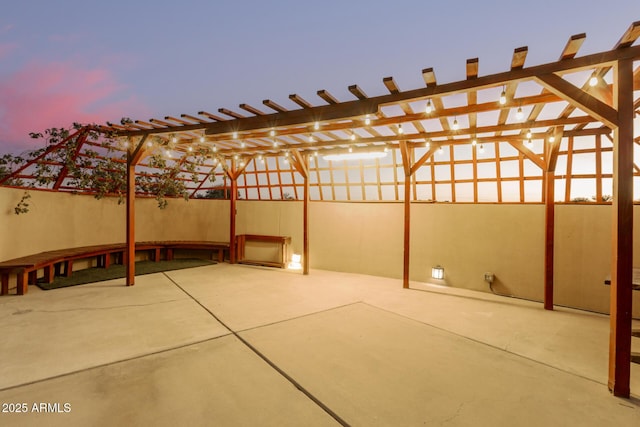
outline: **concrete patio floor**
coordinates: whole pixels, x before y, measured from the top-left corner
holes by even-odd
[[[210,266],[137,277],[135,287],[127,288],[118,280],[43,292],[32,286],[27,296],[0,297],[0,425],[102,426],[115,425],[311,426],[320,425],[391,426],[445,425],[450,426],[489,425],[640,426],[640,367],[632,365],[632,399],[614,398],[607,390],[609,317],[562,308],[544,312],[542,304],[413,282],[410,290],[403,290],[399,280],[353,274],[313,270],[309,276],[279,270],[224,264]],[[640,339],[634,338],[634,351],[640,351]]]

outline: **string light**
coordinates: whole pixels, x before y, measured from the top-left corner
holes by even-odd
[[[270,130],[270,135],[271,137],[275,137],[275,130],[273,129]]]
[[[589,86],[591,87],[595,87],[598,83],[598,77],[595,72],[594,72],[590,78],[589,81]]]
[[[520,120],[524,117],[524,114],[521,107],[519,107],[516,113],[516,117],[519,121]]]
[[[217,146],[214,144],[211,148],[211,149],[213,152],[217,152]]]
[[[202,136],[200,138],[200,143],[204,143],[205,142],[205,138],[206,137]]]
[[[430,147],[430,142],[428,139],[425,144],[425,148],[429,149]]]
[[[472,146],[476,146],[477,142],[477,139],[475,138],[473,138],[471,144],[472,142]]]
[[[457,118],[455,118],[453,123],[452,128],[454,130],[458,130],[459,128],[459,122],[458,124]]]
[[[320,123],[316,121],[314,124],[314,130],[317,130],[315,131],[319,130],[320,126]]]
[[[175,137],[172,138],[172,143],[176,144],[175,143],[177,142],[177,138]]]
[[[148,141],[146,144],[147,147],[152,147],[153,144],[152,141]]]
[[[503,86],[503,91],[501,93],[500,97],[499,102],[501,105],[505,105],[507,101],[506,94],[506,92]]]
[[[367,114],[365,117],[365,125],[367,125],[367,126],[371,124],[371,121],[370,114]]]
[[[399,134],[403,134],[404,131],[401,124],[399,124],[398,127],[398,132]]]
[[[553,135],[552,134],[549,138],[549,142],[551,143],[555,142],[555,136]]]
[[[246,143],[243,141],[241,141],[240,146],[241,148],[245,148],[246,147]]]
[[[351,153],[353,152],[353,148],[351,147],[349,147],[348,152]]]
[[[530,138],[529,140],[526,140],[525,142],[528,148],[531,149],[533,146],[533,142]]]
[[[383,152],[388,153],[389,150],[388,147],[385,146]]]
[[[532,133],[531,130],[528,130],[526,134],[526,138],[529,139],[533,138],[532,137]]]
[[[444,151],[442,146],[441,145],[438,149],[438,154],[443,154]]]
[[[314,137],[311,135],[309,135],[308,139],[308,143],[309,141],[310,143],[314,142]]]
[[[484,153],[484,147],[482,143],[479,147],[479,149],[480,153]]]
[[[191,146],[189,146],[188,149],[189,152],[193,152],[193,147]]]
[[[238,132],[236,131],[234,131],[232,135],[233,140],[234,139],[237,139],[238,137]]]
[[[428,114],[429,114],[433,111],[433,107],[430,98],[427,102],[425,109],[425,113]]]

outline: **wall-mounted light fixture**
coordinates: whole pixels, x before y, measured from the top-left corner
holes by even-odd
[[[433,266],[431,274],[433,279],[435,279],[442,280],[444,277],[444,269],[442,266],[438,265],[434,267]]]

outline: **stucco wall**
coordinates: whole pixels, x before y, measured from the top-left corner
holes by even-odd
[[[411,280],[431,281],[431,267],[439,265],[445,268],[445,281],[449,286],[488,291],[488,285],[484,280],[484,272],[492,272],[495,276],[494,289],[500,293],[534,299],[542,299],[544,244],[544,207],[540,205],[428,204],[412,204],[411,221]]]
[[[30,210],[27,214],[15,215],[13,209],[23,194],[22,190],[0,188],[0,261],[49,250],[98,244],[124,242],[126,237],[125,204],[118,205],[117,199],[107,198],[100,200],[87,196],[41,191],[31,191]],[[158,209],[154,199],[137,199],[136,204],[136,239],[140,241],[151,240],[201,240],[228,241],[229,215],[228,201],[196,200],[185,201],[181,199],[170,200],[166,209]]]
[[[440,264],[445,268],[446,282],[450,286],[486,291],[490,291],[483,279],[484,272],[495,273],[494,289],[501,293],[537,300],[542,300],[544,245],[544,206],[511,204],[438,204],[414,203],[411,207],[411,281],[430,281],[431,267]],[[0,187],[0,260],[55,249],[104,243],[123,242],[125,238],[125,207],[113,199],[96,200],[92,197],[32,190],[30,213],[16,216],[12,210],[24,192]],[[310,262],[312,268],[377,275],[401,279],[402,275],[403,247],[403,203],[366,203],[310,202]],[[556,205],[555,303],[562,305],[602,312],[609,311],[609,288],[602,284],[611,267],[611,207],[604,205],[569,205]],[[167,209],[159,210],[154,199],[138,199],[136,203],[137,240],[200,240],[229,241],[229,202],[217,200],[171,200]],[[302,253],[302,201],[238,201],[236,234],[286,235],[292,237],[291,252]],[[640,266],[640,237],[634,238],[634,266]],[[634,292],[634,315],[640,318],[640,292]],[[635,206],[635,236],[640,235],[640,207]]]
[[[403,242],[403,207],[401,203],[351,203],[329,202],[311,202],[310,207],[310,266],[314,268],[367,274],[398,278],[402,278]]]

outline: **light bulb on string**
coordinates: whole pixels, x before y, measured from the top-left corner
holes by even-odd
[[[504,88],[504,86],[500,96],[499,101],[499,102],[501,105],[505,105],[507,101],[506,92]]]
[[[533,138],[532,137],[532,133],[531,130],[528,130],[526,134],[526,138],[529,139]]]
[[[427,102],[425,109],[425,113],[428,114],[429,114],[433,111],[433,107],[430,98]]]
[[[454,130],[458,130],[459,128],[459,124],[457,120],[457,118],[455,118],[453,123],[452,125],[452,129]]]
[[[519,107],[516,113],[516,118],[519,120],[523,120],[521,119],[525,116],[524,115],[523,111],[521,107]]]
[[[484,153],[484,147],[482,143],[479,147],[479,149],[480,153]]]
[[[365,125],[369,126],[371,123],[371,119],[369,114],[368,113],[365,117]]]
[[[591,87],[595,87],[598,83],[599,80],[598,77],[595,72],[594,72],[590,78],[589,81],[589,86]]]

